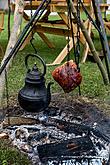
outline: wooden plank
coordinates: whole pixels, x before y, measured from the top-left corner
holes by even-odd
[[[67,15],[65,13],[59,12],[58,15],[60,16],[67,26],[68,26],[68,24]]]
[[[21,50],[22,50],[26,47],[25,46],[29,44],[31,39],[32,39],[32,35],[34,34],[34,31],[30,33],[22,45],[20,49]]]
[[[23,18],[27,21],[31,20],[30,19],[30,18],[26,13],[24,10],[23,14]]]
[[[54,46],[52,44],[45,35],[44,33],[47,33],[56,35],[65,36],[65,37],[68,36],[68,25],[67,17],[65,13],[67,10],[67,4],[66,0],[52,0],[51,3],[48,8],[47,13],[47,14],[43,16],[41,20],[44,22],[38,22],[34,29],[48,46],[51,48]],[[57,12],[58,14],[64,22],[64,25],[63,23],[59,24],[56,22],[57,23],[48,22],[48,17],[50,13],[51,12]],[[56,64],[62,62],[62,60],[66,57],[67,53],[67,46],[64,47],[64,48],[58,56],[54,61],[52,64]],[[81,31],[80,36],[80,40],[84,45],[86,42],[86,48],[84,54],[85,54],[82,60],[84,62],[86,59],[89,48],[88,44],[87,44],[83,35]],[[36,9],[39,5],[42,2],[38,0],[36,0],[32,2],[32,9]],[[90,22],[89,24],[88,21],[89,20],[85,21],[85,26],[88,27],[88,33],[91,33],[92,26]],[[100,6],[102,11],[105,11],[110,5],[106,4],[101,4]],[[85,1],[85,3],[84,4],[88,11],[89,10],[90,12],[91,8],[91,4]],[[77,32],[77,27],[73,22],[73,30],[75,36]],[[26,11],[28,9],[30,9],[30,4],[27,4],[25,7]],[[76,3],[74,0],[74,5],[76,8]],[[72,40],[70,43],[72,50]],[[69,32],[70,34],[69,34],[71,38],[71,33],[72,32]]]
[[[38,34],[42,39],[48,46],[50,48],[55,48],[54,44],[51,42],[49,40],[44,33],[38,32],[37,31]]]
[[[51,21],[47,22],[49,21],[45,22],[38,22],[37,25],[40,25],[46,27],[51,27],[54,28],[52,27],[61,28],[61,26],[64,30],[66,28],[67,30],[67,26],[62,22],[61,24],[60,21],[56,21],[58,20],[54,21]],[[56,23],[55,24],[55,22],[56,22]]]
[[[62,13],[58,13],[59,15],[63,20],[68,27],[67,15],[66,14],[61,12]],[[81,44],[85,44],[85,39],[81,31],[80,32],[80,41],[83,43]],[[73,30],[74,35],[76,35],[77,31],[77,25],[73,23],[72,22]],[[68,37],[68,34],[67,35]],[[71,36],[71,35],[70,34],[70,36]]]
[[[57,57],[52,64],[47,64],[47,66],[56,65],[60,64],[64,59],[67,55],[68,53],[68,51],[67,44]],[[73,41],[71,37],[70,39],[69,44],[70,48],[69,46],[69,50],[70,52],[73,47]],[[76,40],[75,41],[76,43]]]
[[[47,27],[36,25],[34,29],[36,32],[45,33],[53,34],[55,35],[66,36],[64,37],[68,36],[68,29],[59,28]],[[71,32],[69,35],[71,36]]]

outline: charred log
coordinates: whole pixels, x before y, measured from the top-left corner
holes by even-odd
[[[73,123],[64,121],[63,120],[55,119],[55,120],[57,127],[58,128],[63,131],[67,133],[74,133],[76,135],[80,135],[81,137],[84,132],[86,135],[90,135],[91,133],[95,136],[102,139],[103,140],[110,143],[110,138],[103,133],[97,129],[86,125],[82,124]]]
[[[90,136],[84,136],[86,137],[82,137],[66,140],[62,141],[62,142],[46,144],[38,146],[38,150],[39,158],[40,158],[42,162],[43,161],[47,160],[50,157],[59,157],[59,158],[63,156],[81,156],[86,154],[86,156],[88,155],[95,156],[95,150],[93,146],[93,144],[90,138],[88,137]]]

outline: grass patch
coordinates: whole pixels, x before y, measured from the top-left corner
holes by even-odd
[[[27,156],[22,153],[19,152],[18,149],[14,148],[9,141],[10,140],[0,140],[0,165],[29,165],[32,163],[28,160]]]

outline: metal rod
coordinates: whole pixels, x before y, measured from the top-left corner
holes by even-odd
[[[11,51],[6,59],[5,59],[3,64],[0,69],[0,75],[1,75],[3,71],[6,67],[10,59],[17,54],[17,53],[24,42],[25,40],[33,29],[36,23],[37,23],[44,11],[48,6],[51,1],[52,0],[43,0],[36,10],[36,11],[28,23],[23,30],[23,31],[20,36],[15,45]],[[36,18],[37,16],[37,20]]]

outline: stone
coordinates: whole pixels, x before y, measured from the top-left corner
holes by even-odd
[[[8,139],[9,137],[9,135],[8,134],[3,132],[4,133],[0,133],[0,139]]]

